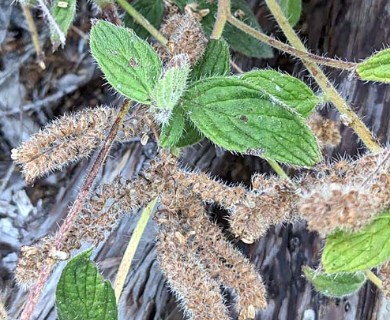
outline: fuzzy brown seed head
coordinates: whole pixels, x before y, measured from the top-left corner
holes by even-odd
[[[175,14],[169,17],[162,26],[160,30],[163,35],[168,38],[168,42],[167,47],[169,51],[169,56],[173,56],[184,53],[188,55],[191,65],[195,65],[196,63],[203,54],[207,43],[207,39],[203,32],[199,21],[193,13],[186,13],[184,14]]]
[[[302,199],[299,205],[299,210],[308,221],[309,228],[318,231],[324,235],[329,234],[337,228],[348,230],[358,230],[372,220],[378,210],[376,199],[371,193],[366,193],[359,189],[349,186],[337,184],[330,184],[321,186],[310,194]]]
[[[341,136],[339,128],[340,124],[339,122],[324,118],[320,115],[318,113],[314,113],[308,120],[308,124],[311,129],[315,135],[318,139],[322,147],[336,147],[341,141]]]
[[[104,139],[106,131],[115,119],[116,112],[113,108],[99,107],[92,109],[87,109],[76,114],[64,116],[54,121],[36,134],[29,140],[25,142],[18,148],[12,150],[11,158],[18,164],[22,166],[24,175],[28,184],[35,179],[56,170],[60,169],[66,165],[88,156],[99,144]]]
[[[52,240],[47,237],[41,239],[35,244],[31,246],[23,246],[21,249],[19,258],[18,263],[15,270],[15,280],[18,285],[24,289],[27,289],[34,285],[43,266],[47,258],[51,258],[50,251],[53,246]]]

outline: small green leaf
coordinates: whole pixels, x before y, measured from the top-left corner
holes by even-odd
[[[263,58],[272,58],[273,55],[271,47],[259,41],[233,26],[229,24],[226,24],[223,34],[224,38],[234,50],[250,57]],[[253,12],[245,0],[232,0],[231,5],[231,12],[239,19],[256,29],[261,30],[261,29]],[[214,24],[217,11],[217,1],[199,0],[192,1],[190,0],[189,3],[197,3],[197,10],[209,9],[210,11],[201,21],[202,27],[207,35],[211,35]]]
[[[153,105],[160,109],[172,110],[176,105],[183,94],[186,87],[187,81],[190,71],[190,64],[187,55],[183,54],[180,54],[173,57],[165,69],[160,79],[156,84],[152,94]]]
[[[295,26],[296,24],[299,20],[301,15],[302,7],[302,0],[279,0],[281,8],[288,19],[291,25],[291,26]]]
[[[117,26],[105,21],[98,21],[92,28],[90,39],[90,43],[91,51],[99,66],[103,72],[108,82],[120,93],[132,100],[145,104],[151,104],[150,96],[161,73],[161,61],[156,53],[148,43],[140,39],[133,31]]]
[[[299,115],[289,109],[270,101],[253,85],[234,77],[217,77],[201,80],[192,84],[183,98],[182,104],[190,119],[201,132],[214,143],[230,151],[255,154],[278,161],[294,165],[310,167],[317,163],[321,158],[316,139]]]
[[[386,83],[390,83],[390,47],[377,53],[362,62],[357,65],[357,73],[361,79],[365,80],[382,82]]]
[[[263,93],[273,101],[285,106],[290,107],[297,111],[303,117],[307,118],[319,102],[319,99],[307,85],[298,79],[289,75],[278,72],[274,70],[256,70],[243,74],[242,79],[256,86]]]
[[[178,142],[182,135],[184,131],[185,121],[185,116],[183,110],[179,107],[174,108],[171,117],[167,125],[162,126],[159,142],[161,146],[165,148],[172,147]]]
[[[199,142],[204,139],[204,136],[200,133],[198,129],[196,129],[192,123],[187,119],[185,119],[185,121],[183,133],[181,137],[177,143],[176,142],[175,147],[182,148],[195,144]]]
[[[194,68],[191,74],[191,77],[193,81],[212,76],[219,76],[228,75],[230,72],[230,56],[228,44],[221,38],[217,40],[211,38],[208,43],[204,54]]]
[[[53,17],[59,28],[63,33],[65,37],[74,19],[76,11],[76,0],[54,0],[51,11]],[[51,23],[50,25],[51,41],[54,49],[57,49],[60,44],[65,45],[65,41],[57,31],[55,27]]]
[[[304,274],[317,291],[328,297],[341,297],[345,296],[350,295],[356,292],[362,287],[366,280],[365,274],[363,272],[349,273],[340,273],[332,274],[320,273],[308,267],[303,267]]]
[[[118,314],[114,292],[109,281],[105,281],[97,269],[96,265],[89,259],[93,250],[90,249],[76,256],[67,264],[62,273],[56,291],[56,304],[59,320],[114,320],[118,319]]]
[[[159,29],[162,22],[164,10],[164,2],[161,0],[139,0],[133,4],[133,7],[142,15],[157,29]],[[149,32],[136,22],[134,20],[129,14],[126,14],[123,20],[126,27],[133,29],[137,35],[141,38],[146,39],[150,36]]]
[[[368,225],[362,229],[356,232],[338,231],[328,236],[326,242],[322,257],[322,263],[324,270],[328,273],[349,272],[362,271],[370,269],[390,260],[390,243],[389,239],[390,229],[390,211],[387,210]]]

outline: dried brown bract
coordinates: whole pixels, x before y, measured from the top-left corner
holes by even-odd
[[[336,147],[341,141],[341,136],[339,126],[340,128],[340,122],[327,119],[323,117],[318,113],[314,113],[308,120],[308,124],[310,128],[318,139],[321,147]]]

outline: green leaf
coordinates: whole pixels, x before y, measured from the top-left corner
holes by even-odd
[[[316,139],[299,115],[289,109],[270,101],[253,85],[234,77],[216,77],[206,79],[196,82],[191,85],[183,98],[182,104],[190,119],[201,132],[214,143],[230,151],[255,154],[278,161],[294,165],[310,167],[317,163],[321,158]]]
[[[230,56],[228,44],[221,38],[217,40],[211,38],[208,43],[204,54],[196,65],[191,73],[191,77],[193,81],[212,76],[217,76],[228,75],[230,72]]]
[[[165,148],[172,147],[178,142],[182,135],[184,131],[185,121],[185,115],[183,111],[180,107],[174,108],[172,113],[171,118],[168,123],[162,127],[159,142],[161,146]]]
[[[65,37],[74,19],[76,11],[76,0],[54,0],[51,11],[53,17],[60,30],[64,33]],[[65,39],[63,39],[54,26],[50,22],[50,29],[51,41],[54,49],[57,49],[60,44],[65,45]]]
[[[133,7],[142,15],[157,29],[159,29],[162,22],[164,10],[164,2],[161,0],[139,0],[133,4]],[[137,35],[141,38],[146,39],[150,36],[150,33],[135,21],[127,12],[123,20],[126,27],[133,29]]]
[[[72,320],[76,319],[81,320],[113,320],[118,319],[118,314],[114,292],[109,281],[105,281],[97,269],[96,265],[90,259],[92,248],[73,258],[66,266],[61,275],[56,291],[56,303],[59,320]]]
[[[175,145],[175,147],[182,148],[195,144],[199,142],[204,139],[204,136],[200,133],[198,129],[196,129],[192,123],[186,117],[185,121],[183,133],[179,140]]]
[[[302,7],[302,0],[279,0],[280,5],[284,13],[288,19],[291,25],[291,26],[295,26],[296,24],[299,20],[301,15]]]
[[[152,94],[153,105],[159,109],[172,110],[176,105],[183,94],[187,84],[187,79],[189,75],[190,71],[190,66],[189,61],[187,55],[183,54],[180,54],[173,57],[167,66],[164,72],[161,77],[156,84]]]
[[[229,24],[226,24],[223,34],[224,38],[234,50],[250,57],[263,58],[272,58],[273,55],[271,47],[259,41],[233,26]],[[231,12],[239,19],[257,30],[261,30],[261,29],[253,12],[245,0],[232,0],[231,5]],[[197,0],[195,1],[189,1],[189,3],[198,3],[197,10],[209,9],[210,11],[201,21],[202,27],[207,35],[211,35],[214,24],[217,11],[217,1],[201,0]]]
[[[390,83],[390,47],[377,53],[357,65],[357,73],[361,79],[365,80],[382,82],[386,83]]]
[[[243,74],[242,79],[254,85],[263,93],[273,101],[285,106],[290,107],[297,111],[303,117],[307,118],[319,102],[319,99],[307,85],[295,77],[272,70],[256,70]]]
[[[365,274],[361,272],[351,273],[341,273],[331,274],[321,273],[314,270],[308,267],[303,267],[303,270],[306,277],[314,287],[316,291],[317,291],[328,297],[341,297],[345,296],[350,295],[356,292],[362,287],[366,280]]]
[[[362,271],[370,269],[390,260],[390,243],[389,239],[390,231],[390,211],[388,210],[379,216],[368,225],[362,229],[356,232],[338,231],[328,236],[322,256],[322,263],[324,270],[328,273],[349,272]]]
[[[156,53],[148,43],[140,39],[133,31],[117,26],[105,21],[98,21],[92,28],[90,39],[90,43],[91,51],[99,66],[103,72],[108,82],[120,93],[132,100],[145,104],[151,104],[150,96],[161,73],[161,61]]]
[[[188,2],[186,1],[188,0],[173,0],[173,3],[182,11],[183,11]]]

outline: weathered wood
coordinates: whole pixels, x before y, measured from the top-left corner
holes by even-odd
[[[382,310],[382,319],[379,315],[379,294],[372,285],[368,284],[359,293],[342,300],[327,299],[313,291],[302,275],[301,269],[302,265],[317,266],[322,243],[317,234],[308,232],[303,221],[292,224],[272,227],[265,237],[250,247],[238,244],[244,253],[248,255],[262,275],[267,286],[269,298],[269,307],[258,314],[257,319],[330,319],[346,319],[350,320],[387,319]],[[381,49],[390,39],[390,3],[386,0],[313,0],[304,2],[304,14],[301,20],[301,36],[307,39],[307,45],[314,52],[320,54],[326,53],[330,57],[337,56],[343,59],[359,61],[375,50]],[[154,245],[155,225],[150,221],[136,256],[120,302],[121,319],[147,320],[182,320],[183,316],[173,297],[169,293],[155,259]],[[390,90],[387,85],[367,84],[333,70],[331,74],[343,94],[384,143],[390,141]],[[256,171],[267,171],[268,167],[264,162],[253,157],[236,157],[218,150],[208,143],[187,150],[184,157],[189,166],[207,171],[227,181],[241,181],[248,183],[252,173]],[[96,252],[96,258],[104,275],[113,280],[121,258],[136,222],[137,215],[123,217],[118,228]],[[80,183],[76,174],[68,186],[69,190],[56,197],[56,205],[50,210],[50,214],[44,217],[45,221],[35,221],[35,225],[25,229],[31,232],[36,227],[41,233],[53,230],[66,213],[67,205],[74,195],[73,189]],[[1,276],[0,288],[7,288],[5,303],[12,319],[17,319],[26,295],[14,287],[11,293],[12,280],[10,274],[6,273]],[[56,269],[36,310],[36,319],[55,319],[55,314],[53,296],[60,269]],[[149,153],[148,149],[132,146],[129,152],[125,152],[117,158],[126,163],[120,172],[127,173],[129,177],[138,170]],[[343,141],[334,154],[356,154],[360,144],[350,129],[343,127]],[[289,70],[299,74],[300,66],[293,67],[284,55],[269,61],[276,66],[282,64]],[[245,59],[242,65],[248,68],[264,65],[264,62]],[[116,165],[110,160],[103,174],[109,175]],[[338,118],[337,112],[330,108],[323,112],[333,118]],[[258,17],[264,17],[265,7],[260,7]],[[78,172],[85,170],[82,166]],[[25,234],[24,239],[30,238]]]

